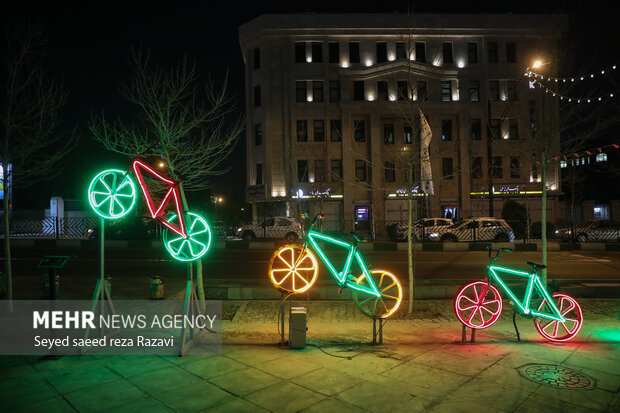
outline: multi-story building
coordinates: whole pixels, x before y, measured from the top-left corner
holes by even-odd
[[[548,59],[548,46],[567,27],[566,16],[520,15],[305,14],[301,15],[263,15],[240,27],[240,43],[246,66],[247,166],[247,201],[253,204],[253,218],[274,215],[297,215],[300,211],[325,214],[327,220],[342,222],[348,227],[371,228],[373,222],[405,219],[408,205],[407,197],[413,197],[416,216],[500,216],[504,199],[527,200],[532,219],[540,219],[541,198],[540,155],[535,146],[542,140],[540,122],[557,117],[557,102],[534,88],[523,75],[535,59]],[[434,192],[423,194],[420,169],[421,139],[426,134],[425,120],[432,135],[429,149]],[[558,203],[559,187],[559,168],[551,163],[547,171],[548,221],[563,215]],[[559,150],[556,131],[550,143]]]

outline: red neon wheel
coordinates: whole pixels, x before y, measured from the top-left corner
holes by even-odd
[[[582,311],[577,301],[570,296],[562,293],[556,293],[551,296],[562,316],[566,318],[565,322],[538,317],[534,319],[535,326],[538,332],[546,339],[552,341],[567,341],[574,337],[579,331],[583,321]],[[538,309],[539,312],[543,311],[548,312],[545,308],[546,300],[543,299]]]
[[[496,322],[500,315],[502,310],[502,300],[498,290],[487,282],[479,281],[464,285],[459,291],[454,301],[454,306],[455,312],[458,318],[465,326],[476,329],[481,329],[486,328]]]

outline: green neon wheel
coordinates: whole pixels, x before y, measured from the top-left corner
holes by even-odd
[[[163,239],[164,245],[173,258],[182,261],[192,261],[200,258],[207,252],[210,246],[212,237],[210,228],[205,219],[196,213],[188,212],[185,219],[187,238],[184,238],[175,232],[167,228],[163,232]],[[178,226],[178,218],[176,214],[167,220],[168,223]]]
[[[110,169],[100,172],[91,182],[88,191],[88,200],[93,210],[101,217],[107,219],[118,219],[128,214],[134,206],[136,202],[136,187],[130,176],[124,171],[114,169]]]

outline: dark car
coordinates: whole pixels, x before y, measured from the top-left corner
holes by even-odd
[[[563,241],[570,241],[575,240],[579,242],[595,241],[599,241],[603,242],[608,241],[620,241],[620,222],[609,220],[598,220],[594,221],[588,221],[581,225],[569,226],[561,228],[556,231],[556,235]]]

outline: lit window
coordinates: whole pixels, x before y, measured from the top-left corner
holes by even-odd
[[[607,160],[607,154],[605,153],[600,153],[596,155],[596,157],[595,161],[598,162],[606,162]]]
[[[567,162],[565,161],[560,161],[560,167],[562,168],[566,168],[567,166]]]

